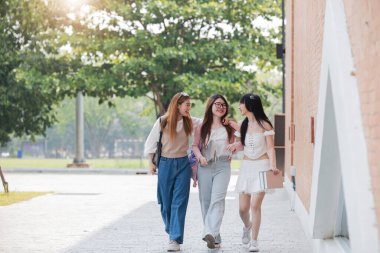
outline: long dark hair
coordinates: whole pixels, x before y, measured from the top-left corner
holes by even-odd
[[[225,96],[219,95],[221,94],[217,94],[210,97],[207,102],[203,121],[201,128],[201,132],[200,137],[202,145],[205,145],[207,139],[210,135],[211,131],[211,127],[213,122],[213,118],[212,107],[215,102],[219,98],[223,100],[226,105],[226,111],[224,115],[222,116],[221,120],[223,121],[227,115],[229,110],[229,106],[228,103],[224,97]],[[228,134],[228,138],[229,142],[232,140],[233,136],[233,128],[228,125],[223,125],[225,128]]]
[[[267,122],[273,129],[273,126],[264,111],[260,97],[257,95],[252,93],[248,93],[243,96],[240,100],[240,104],[244,104],[248,111],[253,113],[253,114],[257,121],[260,127],[264,129],[263,122]],[[245,144],[245,139],[248,127],[248,118],[246,117],[243,121],[240,129],[241,135],[241,142],[244,146]]]

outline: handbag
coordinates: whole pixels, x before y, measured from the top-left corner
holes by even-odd
[[[157,143],[157,147],[156,151],[153,155],[152,159],[152,163],[156,166],[157,169],[159,167],[160,157],[161,159],[162,147],[162,135],[163,133],[161,127],[161,123],[160,126],[160,132],[159,141]],[[160,124],[161,122],[161,116],[160,118]]]

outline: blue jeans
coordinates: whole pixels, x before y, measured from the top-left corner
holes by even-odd
[[[161,157],[158,172],[158,182],[157,193],[158,203],[161,204],[161,213],[165,226],[165,230],[169,235],[169,240],[174,240],[181,244],[183,243],[185,219],[189,197],[190,189],[191,170],[188,158],[187,156],[179,158],[171,158]]]

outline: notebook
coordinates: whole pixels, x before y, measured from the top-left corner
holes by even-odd
[[[283,186],[283,178],[282,173],[280,173],[276,175],[271,171],[261,171],[260,173],[259,171],[260,185],[261,189],[266,190],[264,189],[269,189],[282,188]]]

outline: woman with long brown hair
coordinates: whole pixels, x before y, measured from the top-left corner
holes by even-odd
[[[200,124],[201,120],[190,116],[191,103],[189,95],[183,92],[174,95],[170,103],[166,114],[156,121],[145,143],[144,153],[149,156],[149,168],[152,174],[156,174],[157,170],[156,166],[152,163],[153,154],[156,152],[157,144],[160,134],[162,130],[162,152],[158,168],[158,181],[157,194],[158,202],[161,206],[161,213],[165,226],[165,230],[169,236],[169,240],[168,251],[180,251],[180,246],[183,242],[185,219],[189,196],[190,188],[191,170],[187,154],[189,146],[189,138],[193,132],[193,128]]]
[[[230,164],[231,156],[231,152],[227,150],[227,146],[234,141],[234,129],[229,125],[223,124],[228,113],[228,104],[225,98],[221,95],[217,94],[210,97],[207,103],[202,125],[196,129],[192,149],[199,162],[198,174],[199,196],[204,226],[203,236],[203,240],[207,242],[207,247],[210,248],[220,247],[221,239],[220,232],[220,228],[224,213],[225,207],[225,199],[231,174],[231,168]],[[199,148],[200,143],[201,151]]]

